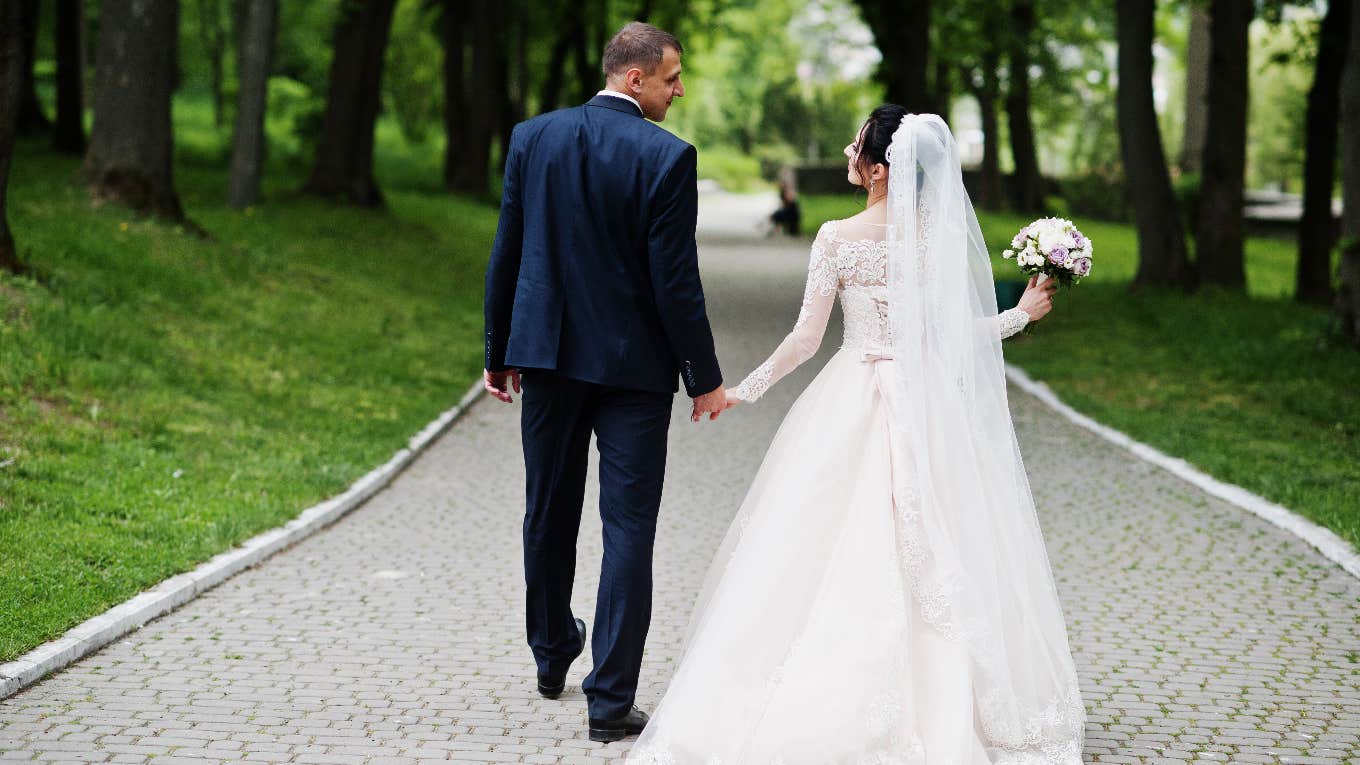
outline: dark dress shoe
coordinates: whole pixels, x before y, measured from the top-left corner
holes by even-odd
[[[557,699],[565,689],[566,670],[559,676],[553,676],[546,674],[539,674],[537,678],[537,687],[540,694],[544,697],[550,699]],[[578,657],[584,650],[586,642],[586,625],[582,619],[576,618],[575,622],[581,637],[581,647],[568,663]]]
[[[641,734],[649,719],[648,715],[635,706],[627,714],[620,718],[613,720],[606,720],[595,718],[589,718],[589,739],[598,742],[611,742],[621,740],[627,736]]]

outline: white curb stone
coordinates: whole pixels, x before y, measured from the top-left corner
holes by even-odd
[[[1127,450],[1142,459],[1163,468],[1210,494],[1248,511],[1304,540],[1351,575],[1360,578],[1360,557],[1348,542],[1330,530],[1320,526],[1282,506],[1271,502],[1238,486],[1220,481],[1200,471],[1184,460],[1172,457],[1119,431],[1104,425],[1076,411],[1060,400],[1046,384],[1036,381],[1021,369],[1008,363],[1006,369],[1008,379],[1018,387],[1042,401],[1070,421]]]

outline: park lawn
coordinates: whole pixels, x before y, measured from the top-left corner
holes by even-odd
[[[1360,549],[1360,354],[1329,338],[1329,311],[1291,302],[1296,247],[1292,241],[1253,237],[1247,244],[1249,296],[1208,289],[1192,295],[1162,290],[1128,291],[1136,266],[1136,239],[1130,225],[1078,220],[1077,224],[1094,242],[1094,273],[1078,287],[1058,295],[1055,311],[1028,333],[1006,342],[1006,358],[1051,387],[1064,401],[1091,417],[1171,455],[1184,458],[1206,472],[1283,505],[1332,530]],[[1015,264],[998,257],[1013,234],[1029,220],[1016,215],[981,213],[980,220],[998,278],[1018,274]],[[809,233],[828,219],[844,217],[863,208],[864,197],[804,197],[803,207]]]
[[[10,660],[93,615],[262,531],[278,526],[390,458],[420,428],[459,399],[481,369],[481,278],[496,222],[495,206],[406,187],[386,186],[388,211],[360,210],[298,196],[301,176],[286,157],[272,161],[265,203],[243,213],[222,204],[226,181],[220,158],[193,153],[194,114],[189,115],[189,151],[181,150],[176,179],[187,214],[210,234],[204,240],[174,225],[139,218],[116,206],[94,207],[73,180],[79,161],[50,154],[40,143],[20,143],[11,180],[10,222],[35,278],[0,277],[0,661]],[[400,157],[385,163],[380,152],[379,171],[415,175]],[[439,185],[436,153],[431,185]]]

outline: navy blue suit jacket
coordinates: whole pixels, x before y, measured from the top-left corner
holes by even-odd
[[[722,382],[698,270],[695,234],[697,211],[696,149],[645,119],[631,102],[610,96],[597,96],[583,106],[554,111],[518,124],[513,130],[506,165],[499,225],[487,270],[485,292],[486,369],[529,368],[552,370],[573,379],[631,389],[674,393],[678,373],[691,397],[716,389]]]

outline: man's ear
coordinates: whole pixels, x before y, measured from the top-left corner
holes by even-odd
[[[642,88],[641,83],[644,72],[640,69],[635,67],[627,70],[624,76],[624,82],[628,89],[636,93],[641,91]]]

